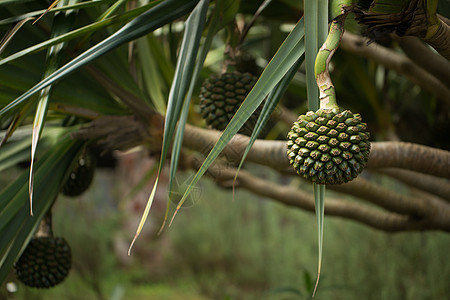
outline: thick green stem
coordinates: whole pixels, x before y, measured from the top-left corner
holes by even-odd
[[[335,89],[329,73],[329,63],[334,53],[339,46],[342,35],[344,31],[344,25],[345,19],[349,11],[345,8],[351,4],[351,0],[343,0],[341,1],[337,1],[341,14],[335,18],[333,20],[330,26],[328,37],[320,49],[316,57],[315,64],[315,76],[317,84],[319,88],[320,96],[320,108],[334,108],[338,107],[336,99]]]

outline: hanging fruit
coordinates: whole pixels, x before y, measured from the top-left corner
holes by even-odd
[[[344,11],[341,15],[332,21],[329,34],[325,42],[318,52],[315,63],[315,75],[320,93],[320,108],[316,112],[310,111],[304,115],[300,115],[288,134],[287,149],[288,158],[297,173],[313,183],[322,184],[341,184],[354,179],[361,173],[368,160],[370,151],[369,134],[366,123],[363,123],[360,115],[339,107],[336,100],[335,89],[331,80],[328,67],[329,61],[339,45],[344,28],[344,21],[348,11]]]

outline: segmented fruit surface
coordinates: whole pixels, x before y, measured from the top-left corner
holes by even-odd
[[[28,286],[38,288],[49,288],[56,285],[64,280],[70,271],[71,265],[71,250],[69,244],[62,238],[44,237],[32,238],[14,267],[17,277],[21,282]]]
[[[93,180],[96,166],[95,162],[95,158],[89,151],[80,155],[78,161],[76,165],[69,175],[65,183],[62,188],[62,193],[67,196],[74,197],[79,196],[87,190],[91,184]]]
[[[362,171],[368,160],[370,149],[369,134],[366,124],[362,122],[361,116],[348,110],[335,108],[331,109],[320,109],[316,112],[309,111],[304,115],[300,115],[288,134],[287,153],[290,163],[294,168],[298,174],[311,181],[318,184],[339,184],[347,182],[357,177]]]
[[[224,130],[254,85],[257,78],[249,73],[229,72],[218,75],[211,75],[202,85],[200,95],[200,107],[202,116],[208,125],[215,129]],[[251,126],[250,123],[247,122],[246,126]]]

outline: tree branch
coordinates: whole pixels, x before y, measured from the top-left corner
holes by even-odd
[[[278,105],[272,116],[275,120],[278,120],[284,123],[290,127],[291,127],[294,122],[297,121],[298,115],[292,112],[292,111],[281,105]]]
[[[346,32],[345,31],[341,43],[341,47],[345,50],[362,56],[371,59],[376,62],[405,76],[415,84],[426,90],[439,99],[445,102],[450,105],[450,89],[435,77],[417,65],[408,58],[378,44],[374,43],[367,45],[366,40],[362,37]]]
[[[269,166],[277,170],[288,169],[290,167],[286,152],[287,150],[285,141],[265,140],[257,139],[248,154],[247,160],[260,164]],[[211,150],[221,135],[220,131],[205,129],[186,124],[183,143],[186,147],[200,152],[206,154]],[[222,153],[228,160],[239,162],[246,147],[249,141],[248,137],[243,135],[237,134],[229,142]]]
[[[450,62],[446,59],[429,48],[417,37],[409,36],[400,37],[393,35],[395,39],[399,44],[402,49],[408,57],[422,68],[428,72],[432,74],[441,81],[441,83],[448,87],[450,86]]]
[[[416,144],[401,142],[373,142],[367,166],[374,169],[387,168],[400,168],[450,179],[450,152]],[[144,125],[133,118],[128,116],[104,117],[95,120],[75,134],[74,138],[83,139],[106,137],[104,141],[109,149],[121,149],[145,143],[155,149],[161,145],[163,126],[163,121],[161,116],[155,114],[148,117],[148,123]],[[261,140],[257,139],[248,154],[247,160],[263,165],[269,166],[276,170],[291,169],[286,154],[286,142],[278,140]],[[205,129],[186,124],[183,142],[184,146],[205,154],[211,150],[221,135],[220,131]],[[249,141],[249,137],[237,134],[230,141],[222,153],[229,160],[239,162]]]
[[[366,200],[390,211],[402,214],[414,215],[422,217],[427,210],[428,201],[424,201],[423,199],[418,199],[414,197],[404,197],[399,194],[386,189],[377,184],[368,181],[360,176],[359,177],[345,184],[333,186],[333,185],[328,186],[330,189],[351,195]]]
[[[399,169],[388,168],[384,169],[380,169],[378,172],[394,178],[410,186],[410,187],[417,188],[430,194],[435,195],[449,202],[450,202],[450,181],[446,179],[440,178],[411,171]]]
[[[350,219],[377,229],[393,232],[411,230],[438,229],[446,231],[450,231],[450,218],[445,218],[439,223],[435,223],[435,218],[413,218],[410,216],[378,210],[358,203],[345,201],[338,199],[327,197],[325,205],[325,214]],[[270,198],[286,205],[303,209],[314,213],[314,199],[312,195],[290,186],[286,186],[274,183],[254,176],[245,170],[240,170],[238,177],[238,187],[246,189],[258,195]],[[207,174],[211,176],[218,181],[225,181],[232,180],[236,173],[236,169],[215,165],[208,169]],[[192,160],[192,168],[198,169],[202,161]],[[449,210],[447,208],[447,216]]]
[[[450,152],[443,150],[426,146],[411,143],[399,142],[375,142],[371,144],[372,148],[367,166],[369,168],[387,168],[391,167],[404,169],[441,177],[446,178],[450,178]]]
[[[450,152],[416,144],[401,142],[373,142],[371,145],[371,150],[367,167],[375,169],[392,167],[405,169],[446,178],[450,178]],[[270,166],[275,169],[280,170],[289,168],[289,164],[286,153],[286,141],[262,140],[256,140],[246,159],[259,164]],[[184,146],[203,153],[208,153],[212,148],[221,135],[219,131],[204,129],[187,124],[185,129]],[[223,151],[223,155],[232,160],[239,161],[250,138],[239,134],[234,137]]]
[[[426,196],[425,195],[420,197],[416,194],[401,194],[387,189],[379,185],[365,179],[360,176],[354,180],[345,184],[332,186],[328,188],[351,195],[369,201],[390,211],[408,215],[415,219],[432,219],[432,223],[445,227],[449,225],[450,213],[450,204],[437,198]]]
[[[328,200],[325,213],[352,219],[376,228],[390,231],[428,229],[438,229],[450,231],[450,207],[449,203],[433,197],[405,196],[386,189],[360,177],[348,183],[330,187],[334,190],[355,196],[391,211],[385,212],[359,204],[337,200]],[[127,116],[101,117],[93,121],[74,135],[75,138],[90,139],[104,138],[103,143],[110,149],[124,149],[138,145],[145,144],[152,150],[160,148],[163,129],[163,121],[161,116],[154,115],[147,120],[149,125],[145,126],[133,117]],[[398,142],[373,142],[368,164],[369,168],[398,167],[433,174],[444,177],[449,177],[450,152],[414,144]],[[273,198],[288,205],[300,207],[310,211],[314,211],[314,202],[311,195],[291,187],[281,186],[253,176],[245,171],[240,171],[238,179],[241,186],[257,194]],[[293,173],[287,158],[285,141],[277,141],[257,140],[247,156],[247,160],[279,170]],[[184,139],[184,146],[206,155],[211,149],[221,135],[219,131],[204,129],[186,124]],[[223,151],[223,155],[229,161],[239,162],[249,140],[247,136],[237,134]],[[218,169],[211,168],[208,172],[220,181],[233,179],[236,169]],[[198,161],[194,166],[198,167]]]
[[[140,145],[145,144],[151,150],[160,150],[162,139],[163,121],[161,116],[154,114],[148,120],[148,127],[144,127],[140,121],[135,116],[107,116],[96,119],[76,132],[72,134],[73,138],[85,140],[90,139],[99,139],[99,143],[107,150],[127,150]]]

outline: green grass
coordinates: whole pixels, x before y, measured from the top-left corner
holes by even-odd
[[[233,203],[230,190],[219,189],[210,180],[201,180],[200,197],[194,204],[181,210],[172,227],[165,231],[162,237],[156,238],[151,234],[144,234],[138,242],[129,265],[121,263],[113,249],[118,236],[125,236],[128,243],[133,233],[124,228],[128,211],[122,210],[123,206],[108,198],[118,199],[105,185],[105,172],[95,178],[97,184],[78,200],[59,199],[54,211],[55,233],[66,237],[72,247],[74,258],[74,268],[64,283],[56,288],[42,291],[29,289],[20,285],[14,299],[34,300],[85,299],[141,300],[145,299],[190,300],[216,299],[273,300],[307,299],[314,283],[317,257],[316,224],[314,215],[259,198],[249,193],[238,190]],[[386,234],[349,221],[326,217],[322,275],[316,299],[415,299],[446,299],[450,293],[448,282],[450,275],[450,266],[447,262],[450,245],[450,236],[439,232]],[[147,226],[159,226],[156,209]]]

